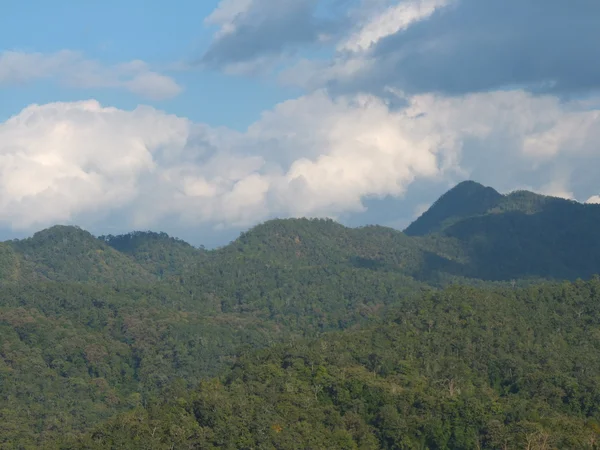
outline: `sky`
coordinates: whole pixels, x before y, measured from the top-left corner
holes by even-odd
[[[77,2],[73,0],[30,0],[26,2],[3,2],[0,11],[0,239],[22,237],[55,224],[76,224],[97,235],[142,230],[162,231],[208,247],[222,246],[248,228],[275,217],[329,217],[351,226],[378,224],[403,229],[450,187],[469,178],[505,193],[520,189],[600,204],[600,4],[595,0],[209,0]]]

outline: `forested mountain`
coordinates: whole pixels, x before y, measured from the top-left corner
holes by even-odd
[[[37,278],[59,281],[67,281],[128,284],[133,283],[147,283],[153,280],[153,276],[139,265],[134,263],[125,255],[117,251],[93,236],[88,232],[74,226],[54,226],[54,227],[35,233],[33,237],[18,241],[13,241],[8,243],[19,256],[19,262],[24,262],[34,268],[34,273]]]
[[[184,241],[168,236],[165,232],[157,233],[149,232],[133,232],[128,234],[116,236],[110,235],[98,237],[103,241],[116,250],[131,257],[140,265],[151,273],[161,278],[178,275],[185,271],[192,270],[207,253],[194,247]]]
[[[31,267],[21,258],[19,256],[9,243],[0,243],[0,282],[14,282],[26,278],[31,278],[33,275]]]
[[[273,220],[254,227],[223,248],[207,251],[161,233],[143,232],[97,238],[77,227],[57,226],[37,233],[31,238],[0,243],[0,448],[359,448],[525,448],[528,439],[532,448],[591,448],[598,431],[596,362],[599,282],[531,285],[546,280],[589,279],[600,270],[600,240],[595,230],[600,208],[520,191],[506,196],[471,181],[450,190],[404,233],[380,226],[349,228],[330,220],[310,219]]]
[[[425,235],[441,231],[460,220],[474,216],[485,214],[496,206],[502,201],[504,197],[491,187],[486,187],[474,181],[464,181],[453,188],[440,197],[437,201],[416,220],[406,228],[405,233],[410,236]]]
[[[451,239],[467,256],[467,262],[455,273],[466,277],[490,280],[506,280],[525,277],[563,279],[587,278],[600,271],[600,235],[597,231],[597,225],[600,221],[600,205],[578,203],[574,201],[540,195],[525,191],[518,191],[504,196],[475,182],[463,182],[440,198],[431,208],[404,231],[411,236],[427,236],[431,239]]]

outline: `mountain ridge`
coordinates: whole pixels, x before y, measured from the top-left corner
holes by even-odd
[[[48,280],[63,281],[98,282],[104,283],[109,282],[125,283],[133,281],[142,283],[152,281],[153,276],[140,266],[131,263],[127,257],[101,241],[88,232],[76,226],[57,225],[35,233],[32,237],[20,240],[9,241],[5,244],[9,245],[21,259],[35,267],[35,273]]]
[[[268,268],[292,268],[301,269],[340,266],[395,271],[422,282],[441,284],[458,279],[480,279],[492,281],[507,281],[521,277],[560,279],[586,278],[600,270],[600,239],[595,232],[594,222],[600,220],[600,207],[523,191],[504,194],[473,181],[464,181],[444,194],[403,232],[390,228],[375,225],[351,228],[329,219],[273,219],[252,227],[226,246],[211,250],[194,247],[184,241],[162,233],[136,231],[124,235],[95,237],[78,227],[56,226],[36,233],[29,239],[6,242],[16,253],[16,257],[26,265],[38,267],[34,272],[48,279],[78,281],[96,280],[126,282],[128,277],[142,283],[149,283],[163,279],[187,279],[211,266],[213,275],[227,265],[243,266],[257,262]],[[73,258],[81,261],[73,268]],[[50,259],[54,267],[47,266]]]
[[[496,205],[498,201],[502,198],[502,194],[490,187],[486,187],[481,184],[471,180],[467,180],[460,183],[445,193],[435,202],[418,218],[409,225],[403,232],[408,235],[424,235],[439,231],[442,229],[444,222],[450,219],[456,219],[484,213],[492,206]]]

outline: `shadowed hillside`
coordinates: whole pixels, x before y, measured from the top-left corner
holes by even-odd
[[[492,188],[484,186],[474,181],[466,181],[459,184],[444,194],[426,211],[414,222],[406,228],[405,233],[412,236],[420,236],[442,231],[446,227],[463,219],[478,215],[484,214],[499,204],[504,197]]]
[[[157,277],[162,278],[180,274],[184,271],[192,269],[206,254],[205,250],[197,249],[184,241],[169,236],[165,233],[145,232],[133,232],[128,234],[116,236],[111,235],[98,237],[116,250],[132,257],[138,264]]]
[[[519,191],[506,195],[495,195],[494,191],[472,182],[466,182],[460,184],[439,199],[430,209],[406,229],[406,233],[413,236],[428,236],[429,240],[449,240],[467,256],[468,262],[456,273],[467,277],[488,280],[505,280],[525,278],[575,279],[579,277],[588,278],[592,275],[600,272],[600,236],[597,226],[600,221],[600,205],[582,204],[573,201],[541,195],[525,191]]]

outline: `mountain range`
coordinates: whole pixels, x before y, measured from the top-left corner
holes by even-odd
[[[600,271],[600,238],[596,232],[596,224],[600,222],[600,205],[588,204],[521,191],[505,195],[472,181],[465,181],[447,192],[403,232],[380,226],[349,228],[330,220],[308,219],[273,220],[252,228],[229,245],[212,251],[197,248],[164,233],[136,232],[125,235],[95,237],[78,227],[56,226],[36,233],[31,238],[6,242],[0,248],[0,273],[4,280],[13,279],[31,271],[36,278],[58,281],[113,283],[142,283],[175,277],[195,277],[199,268],[226,266],[241,262],[260,262],[273,268],[313,268],[324,265],[383,269],[404,274],[419,281],[434,284],[459,277],[491,281],[509,281],[513,279],[566,279],[587,278]]]
[[[326,219],[275,219],[252,228],[227,246],[208,251],[162,233],[142,232],[97,237],[75,226],[54,226],[25,239],[0,243],[0,448],[175,448],[253,448],[477,448],[502,448],[502,438],[512,449],[547,437],[566,448],[594,437],[600,384],[582,365],[595,367],[600,318],[596,304],[600,269],[600,207],[522,191],[504,194],[469,180],[449,190],[403,232],[380,226],[350,228]],[[302,408],[313,411],[314,417],[298,418]],[[274,403],[287,405],[287,412],[268,408]],[[581,405],[558,406],[556,398]],[[480,414],[471,427],[465,417]],[[584,386],[592,397],[577,397]],[[299,404],[282,393],[297,394]],[[549,367],[552,357],[561,362]],[[492,408],[495,413],[477,413]]]

